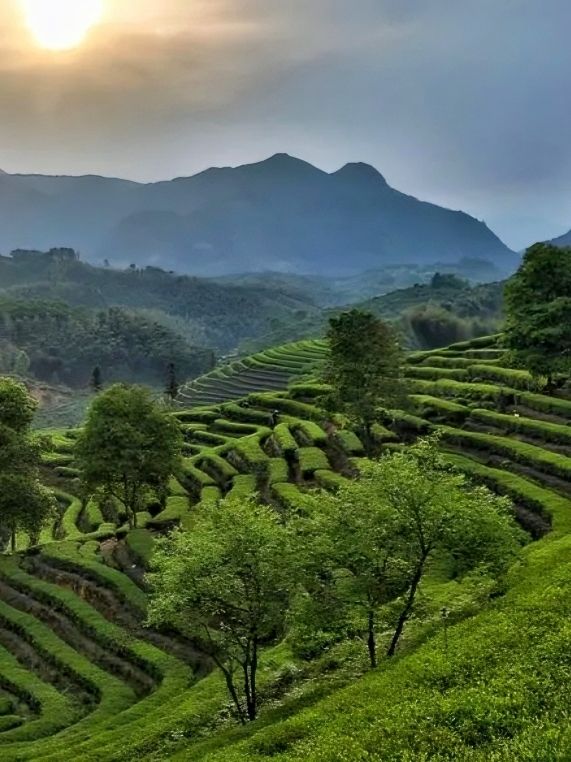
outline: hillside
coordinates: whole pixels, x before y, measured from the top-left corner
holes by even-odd
[[[402,335],[404,344],[411,349],[427,349],[488,334],[500,330],[502,319],[504,281],[473,286],[455,277],[436,273],[428,283],[417,283],[410,287],[396,290],[350,305],[396,323]],[[340,312],[342,308],[329,308],[316,313],[297,315],[294,320],[275,321],[272,331],[256,339],[243,342],[241,348],[244,353],[252,353],[275,345],[324,335],[329,319]]]
[[[125,270],[92,266],[82,261],[72,249],[55,249],[47,252],[17,250],[9,257],[0,257],[0,297],[26,302],[39,300],[64,303],[71,306],[97,310],[120,307],[141,312],[149,319],[159,323],[181,335],[191,344],[214,349],[222,353],[234,350],[240,341],[268,333],[276,321],[292,319],[301,312],[305,315],[319,311],[307,295],[280,287],[221,284],[210,280],[178,275],[156,268],[129,268]]]
[[[30,537],[19,534],[20,556],[0,558],[0,660],[3,679],[0,709],[0,747],[4,760],[143,760],[182,759],[241,762],[271,758],[300,761],[453,759],[462,760],[564,759],[557,754],[567,747],[567,689],[561,677],[569,662],[568,634],[571,483],[571,401],[537,394],[527,373],[506,368],[494,337],[408,357],[407,370],[415,413],[394,410],[374,432],[380,446],[393,447],[434,429],[441,431],[443,449],[451,464],[513,499],[519,519],[537,541],[526,546],[524,562],[513,569],[506,594],[482,604],[479,591],[452,581],[435,586],[405,639],[400,658],[361,677],[354,661],[345,669],[339,653],[313,665],[294,659],[284,645],[265,654],[260,677],[265,700],[259,721],[240,729],[227,719],[223,681],[180,635],[142,627],[147,600],[142,574],[151,557],[155,532],[181,522],[184,526],[198,506],[227,494],[248,495],[257,489],[262,499],[282,511],[302,509],[305,492],[317,486],[330,489],[357,474],[363,446],[352,432],[332,426],[317,402],[323,388],[307,383],[293,385],[289,391],[250,394],[247,405],[231,402],[177,412],[185,438],[185,460],[164,508],[150,503],[139,516],[140,528],[127,533],[123,514],[112,503],[100,508],[91,500],[84,508],[77,496],[73,456],[77,431],[53,431],[44,458],[44,481],[58,486],[60,514],[27,553]],[[444,634],[439,610],[443,605],[452,613]],[[280,415],[277,425],[269,419],[276,408]]]
[[[97,311],[75,308],[56,302],[7,300],[0,297],[0,372],[31,376],[41,381],[65,385],[69,387],[86,387],[90,381],[94,367],[98,366],[105,383],[117,381],[150,383],[162,386],[165,381],[167,368],[170,363],[175,363],[182,377],[194,377],[211,369],[214,363],[213,351],[191,345],[175,332],[141,315],[130,313],[119,308]]]
[[[456,262],[463,258],[487,259],[504,271],[511,269],[518,259],[483,223],[464,213],[423,202],[391,188],[381,174],[369,165],[356,163],[329,174],[301,160],[280,153],[260,163],[233,168],[213,168],[192,177],[144,185],[114,178],[0,175],[0,248],[6,251],[19,247],[42,250],[64,244],[80,251],[90,262],[108,260],[120,266],[155,266],[202,275],[220,275],[244,271],[273,270],[319,274],[326,263],[329,274],[354,273],[388,264]]]

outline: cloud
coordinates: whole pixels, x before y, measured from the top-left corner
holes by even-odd
[[[192,173],[213,164],[240,164],[277,151],[289,151],[330,170],[355,158],[375,164],[393,185],[414,194],[486,218],[513,246],[522,246],[532,238],[546,238],[571,226],[571,201],[566,186],[571,166],[569,82],[571,51],[567,42],[571,6],[563,0],[501,0],[357,0],[138,0],[107,0],[106,20],[77,51],[57,56],[34,49],[14,2],[0,12],[0,165],[10,171],[93,172],[149,179]]]

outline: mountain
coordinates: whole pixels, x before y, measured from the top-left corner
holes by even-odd
[[[569,231],[560,236],[553,239],[549,242],[556,246],[561,247],[567,247],[571,246],[571,229]]]
[[[462,212],[445,209],[404,194],[390,187],[382,175],[368,164],[354,163],[330,174],[284,153],[258,163],[234,168],[212,168],[194,176],[147,184],[94,176],[0,175],[0,249],[26,248],[42,250],[65,245],[75,248],[89,261],[109,260],[116,265],[159,265],[164,268],[201,275],[222,275],[236,272],[270,270],[310,273],[349,274],[394,263],[456,262],[463,258],[486,259],[504,271],[512,269],[517,258],[485,224]]]

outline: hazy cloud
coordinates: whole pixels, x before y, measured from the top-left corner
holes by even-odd
[[[211,165],[244,163],[278,151],[289,151],[330,170],[354,159],[374,163],[398,189],[483,217],[511,245],[519,247],[533,239],[551,237],[571,227],[571,142],[568,138],[571,49],[567,41],[571,7],[565,0],[406,0],[136,0],[106,0],[105,20],[76,52],[57,54],[37,50],[23,26],[17,0],[5,0],[0,13],[0,166],[9,171],[67,173],[96,172],[148,180],[192,173]]]

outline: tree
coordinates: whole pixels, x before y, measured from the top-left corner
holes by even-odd
[[[402,373],[403,355],[394,329],[371,314],[353,310],[330,320],[330,327],[327,335],[330,346],[330,357],[325,372],[326,379],[333,387],[333,405],[353,419],[361,431],[367,451],[371,446],[371,426],[376,420],[378,406],[395,407],[402,401],[404,394],[404,383]]]
[[[138,386],[115,385],[99,395],[91,405],[83,432],[77,443],[76,456],[86,494],[96,491],[113,496],[123,504],[127,513],[130,526],[136,526],[138,512],[143,509],[147,497],[151,494],[157,496],[163,493],[171,475],[178,468],[182,443],[182,437],[175,419],[167,415],[156,406],[147,390]]]
[[[403,560],[408,566],[408,583],[394,632],[387,653],[388,657],[394,655],[406,624],[412,613],[420,584],[431,560],[436,554],[449,557],[451,573],[458,578],[479,566],[493,575],[500,575],[514,557],[524,534],[513,521],[513,509],[509,500],[495,495],[486,488],[472,486],[465,475],[451,470],[443,459],[438,448],[438,435],[421,440],[410,448],[390,455],[367,467],[365,477],[379,502],[386,505],[393,514],[402,545]]]
[[[168,364],[167,371],[167,378],[165,391],[167,396],[170,400],[174,402],[178,396],[179,390],[179,386],[176,373],[176,369],[175,364],[172,362]]]
[[[42,526],[55,511],[55,500],[52,494],[39,483],[40,450],[38,444],[31,439],[30,430],[36,404],[23,385],[10,379],[0,379],[0,526],[10,535],[12,551],[16,550],[16,536],[18,531],[27,531],[33,536],[38,534]]]
[[[257,673],[260,647],[277,642],[283,636],[287,612],[295,578],[295,559],[288,531],[273,510],[250,499],[226,499],[217,506],[206,505],[195,515],[191,532],[176,530],[169,537],[158,541],[153,559],[153,573],[149,575],[152,591],[149,609],[149,621],[153,624],[169,623],[200,642],[204,653],[210,656],[223,673],[229,693],[242,723],[256,718],[258,709]]]
[[[322,493],[299,523],[298,531],[306,578],[305,587],[317,605],[316,628],[331,620],[329,612],[333,612],[361,635],[366,643],[371,667],[377,665],[377,633],[380,614],[388,603],[396,613],[395,627],[387,652],[388,657],[394,655],[406,624],[412,613],[420,584],[432,558],[437,554],[447,561],[452,574],[459,577],[479,567],[493,576],[501,574],[517,549],[522,533],[512,520],[510,501],[494,495],[485,488],[471,486],[463,475],[450,471],[438,453],[438,441],[433,436],[405,450],[385,456],[378,461],[363,464],[360,480],[341,487],[336,495]],[[325,601],[325,617],[319,609],[319,601]]]
[[[368,478],[341,487],[336,494],[324,493],[317,498],[311,510],[298,522],[304,566],[306,574],[306,589],[312,601],[311,615],[319,625],[334,633],[355,630],[361,634],[366,642],[371,667],[377,667],[377,627],[380,607],[392,601],[407,590],[409,575],[409,563],[404,557],[398,517],[388,504],[379,501]]]
[[[534,375],[547,377],[548,388],[553,388],[556,374],[570,375],[571,367],[571,248],[560,248],[547,243],[539,243],[529,248],[517,273],[510,279],[505,289],[505,309],[506,313],[505,344],[511,351],[515,364],[525,367]]]
[[[13,371],[17,376],[23,377],[27,375],[29,371],[30,367],[30,359],[26,352],[22,350],[18,350],[14,358],[13,365]]]
[[[103,387],[102,375],[101,370],[99,366],[95,366],[92,373],[91,382],[91,386],[94,392],[97,394],[102,391]]]
[[[24,385],[16,382],[8,378],[0,378],[0,425],[12,429],[16,432],[23,434],[27,432],[33,420],[37,405],[35,401],[30,395]]]

